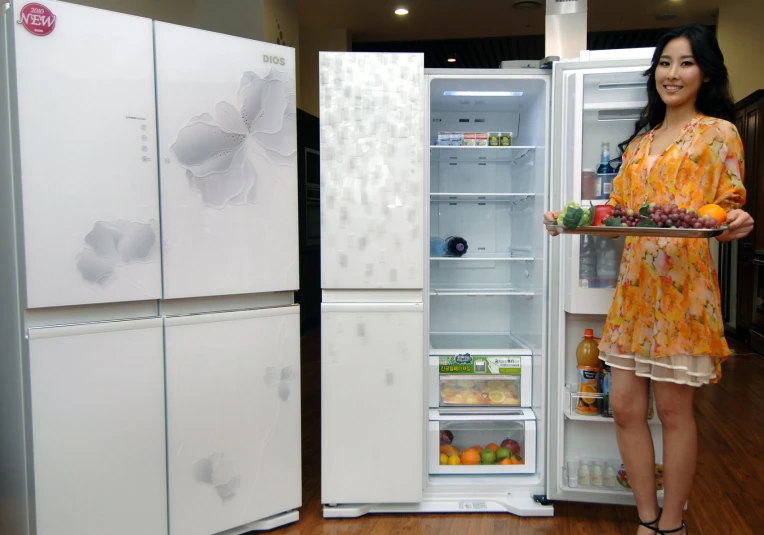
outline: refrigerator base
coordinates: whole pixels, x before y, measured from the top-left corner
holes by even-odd
[[[275,529],[291,523],[296,523],[299,519],[299,511],[294,510],[279,514],[223,532],[218,535],[241,535],[255,531],[267,531]]]
[[[522,494],[512,495],[508,494],[501,497],[493,496],[476,496],[471,499],[456,500],[452,499],[426,499],[419,503],[377,504],[323,505],[323,518],[356,518],[371,513],[407,513],[411,514],[420,513],[507,513],[525,517],[554,517],[554,507],[550,505],[542,505],[534,500],[530,494]]]

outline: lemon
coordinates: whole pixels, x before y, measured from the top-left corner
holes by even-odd
[[[441,453],[440,456],[440,465],[444,465],[448,464],[449,457],[445,453]]]
[[[496,404],[502,403],[504,402],[506,397],[503,391],[493,391],[489,393],[489,397],[492,403],[498,403]]]
[[[471,380],[459,380],[458,382],[459,386],[466,388],[473,388],[475,385],[475,381]]]
[[[456,455],[453,455],[448,458],[448,465],[461,465],[461,461],[460,457]]]

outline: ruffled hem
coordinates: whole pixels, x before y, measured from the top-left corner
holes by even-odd
[[[655,381],[661,381],[698,387],[718,380],[716,364],[714,358],[708,355],[675,355],[667,357],[653,358],[632,354],[611,354],[600,352],[599,358],[609,366],[615,368],[632,371],[638,376],[649,378]]]

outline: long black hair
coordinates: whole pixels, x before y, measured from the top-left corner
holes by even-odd
[[[724,63],[724,58],[715,35],[705,26],[692,23],[668,31],[658,39],[650,68],[643,74],[648,77],[647,86],[648,103],[642,112],[633,136],[628,140],[618,145],[622,152],[641,131],[654,128],[665,119],[666,107],[657,90],[655,73],[666,45],[674,39],[683,37],[689,40],[694,58],[702,73],[704,80],[696,98],[695,108],[704,115],[734,122],[735,110],[730,88],[728,71]]]

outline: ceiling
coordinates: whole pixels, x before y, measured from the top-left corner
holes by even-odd
[[[347,29],[354,42],[412,41],[516,36],[544,34],[545,6],[528,10],[513,9],[514,0],[298,0],[300,25],[309,28]],[[711,26],[716,25],[716,17],[720,4],[736,0],[588,0],[588,32],[619,31],[671,27],[690,22],[696,22]],[[409,14],[403,17],[393,14],[396,7],[407,7]],[[656,16],[663,13],[675,13],[675,17],[668,20],[657,20]]]

